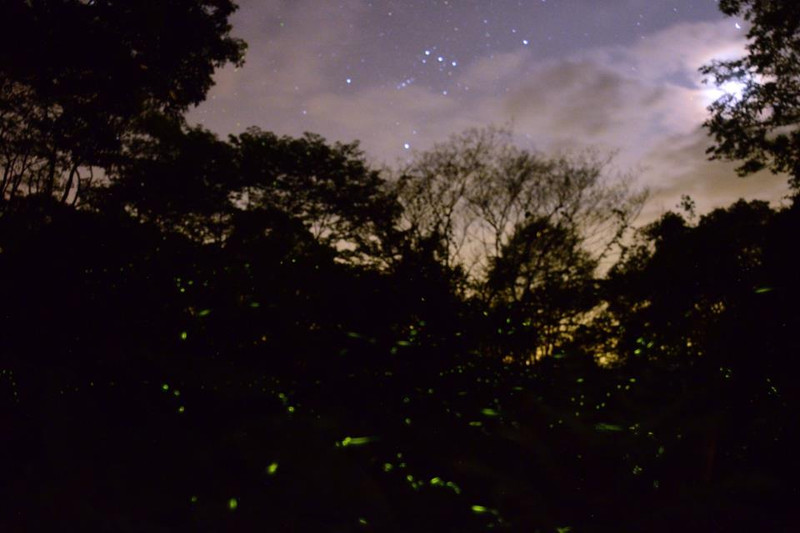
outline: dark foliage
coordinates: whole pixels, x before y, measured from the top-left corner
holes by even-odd
[[[767,168],[776,173],[789,173],[791,186],[796,190],[800,185],[800,132],[798,125],[800,82],[800,5],[792,0],[722,0],[719,7],[726,15],[743,17],[749,24],[747,55],[741,59],[730,61],[714,61],[700,70],[721,86],[731,82],[743,84],[742,96],[731,94],[724,96],[709,107],[711,115],[705,124],[716,143],[709,151],[714,158],[723,158],[740,161],[739,174],[745,175]]]
[[[0,208],[19,194],[38,193],[54,196],[63,202],[77,202],[82,192],[91,186],[92,170],[113,168],[123,158],[126,144],[143,134],[142,119],[156,112],[178,118],[191,105],[202,101],[212,84],[213,70],[229,62],[242,63],[245,43],[231,37],[228,19],[237,6],[228,0],[4,0],[0,5],[0,164],[3,174],[0,186]]]

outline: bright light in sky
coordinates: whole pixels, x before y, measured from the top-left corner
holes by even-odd
[[[708,101],[707,103],[710,104],[726,95],[730,95],[737,101],[741,99],[747,86],[744,82],[731,80],[720,85],[716,85],[708,88],[705,92],[706,97]]]

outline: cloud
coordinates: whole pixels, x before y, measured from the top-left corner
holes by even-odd
[[[576,52],[566,57],[538,58],[527,48],[461,61],[446,95],[441,88],[415,83],[402,87],[387,81],[366,82],[357,73],[335,71],[336,57],[357,61],[360,41],[356,30],[365,15],[366,1],[352,0],[331,3],[308,0],[275,0],[259,5],[246,1],[234,22],[235,32],[251,44],[246,66],[241,70],[227,69],[219,72],[210,100],[189,117],[223,133],[239,131],[252,124],[283,134],[298,135],[304,131],[316,131],[331,140],[350,141],[358,138],[372,161],[378,164],[406,160],[415,149],[425,149],[466,128],[509,123],[528,144],[545,151],[579,149],[589,146],[618,152],[617,166],[639,170],[639,182],[655,189],[648,212],[672,208],[683,193],[693,194],[699,206],[715,206],[742,196],[780,198],[784,179],[764,175],[744,180],[736,178],[731,163],[706,161],[705,150],[708,140],[700,128],[715,91],[700,84],[699,67],[714,58],[739,56],[743,51],[743,34],[728,19],[715,23],[677,24],[627,46],[613,46]],[[353,76],[353,83],[345,85],[345,78]]]
[[[240,9],[233,18],[234,35],[245,39],[248,45],[244,68],[225,67],[215,74],[216,84],[209,93],[207,102],[190,114],[190,119],[205,124],[213,130],[228,133],[240,131],[252,124],[269,129],[284,130],[288,125],[298,123],[306,98],[327,90],[336,82],[343,84],[347,76],[331,71],[330,58],[343,50],[364,12],[366,5],[362,0],[343,0],[335,3],[310,0],[273,0],[261,1],[240,2]],[[290,133],[300,133],[295,126]]]
[[[528,81],[515,90],[505,101],[505,108],[514,120],[531,128],[535,128],[554,138],[563,137],[578,138],[587,143],[603,143],[620,138],[626,129],[637,126],[638,121],[632,119],[633,110],[657,106],[664,96],[664,89],[645,85],[604,66],[587,61],[562,61],[537,70]]]
[[[530,56],[526,49],[516,52],[494,54],[479,59],[473,62],[459,78],[459,82],[463,85],[485,89],[494,85],[508,80],[515,76],[519,76]]]
[[[643,161],[646,178],[651,188],[651,197],[646,210],[642,213],[641,222],[645,223],[656,218],[677,205],[682,195],[690,195],[696,202],[698,211],[703,212],[728,205],[741,198],[763,200],[779,205],[790,192],[787,176],[764,171],[743,178],[736,175],[737,163],[728,161],[709,161],[706,151],[711,142],[704,130],[697,128],[692,134],[667,138],[653,148]]]
[[[642,217],[644,221],[654,218],[677,204],[682,193],[694,196],[700,212],[728,204],[740,198],[756,198],[778,203],[788,193],[787,178],[764,172],[748,178],[737,178],[734,162],[708,160],[706,150],[712,143],[701,126],[707,115],[707,107],[717,95],[713,87],[702,85],[699,67],[715,58],[733,58],[744,53],[743,34],[728,22],[681,24],[652,35],[631,47],[611,47],[580,53],[572,57],[535,66],[529,78],[506,98],[504,106],[521,132],[541,147],[560,149],[590,145],[618,152],[617,165],[635,170],[640,183],[653,191]]]
[[[438,122],[448,129],[454,126],[452,117],[460,115],[464,111],[458,107],[458,102],[425,88],[412,86],[405,89],[388,91],[384,88],[368,88],[344,95],[331,92],[320,93],[309,98],[307,102],[309,124],[325,135],[337,139],[360,139],[366,152],[378,164],[390,161],[383,154],[394,154],[398,156],[407,151],[403,146],[408,143],[410,148],[422,144],[427,145],[432,140],[439,140],[450,132],[435,127]]]
[[[533,127],[542,128],[550,135],[562,136],[621,149],[641,156],[653,142],[675,134],[690,135],[706,117],[706,108],[712,101],[710,88],[702,85],[698,68],[715,57],[735,55],[743,52],[742,34],[726,21],[715,23],[680,24],[651,35],[630,47],[613,46],[582,52],[573,56],[533,67],[529,80],[523,82],[507,101],[507,108],[511,114]]]
[[[728,60],[742,56],[746,51],[746,32],[735,27],[730,20],[726,19],[721,21],[684,23],[676,24],[653,34],[647,35],[630,46],[610,46],[581,52],[578,56],[605,65],[618,71],[632,74],[646,82],[673,81],[677,78],[685,83],[697,84],[702,78],[698,71],[700,67],[714,59]]]

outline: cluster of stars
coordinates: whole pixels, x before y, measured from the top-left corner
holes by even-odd
[[[441,68],[446,68],[448,64],[453,67],[457,67],[458,65],[457,61],[453,60],[447,60],[444,56],[440,55],[433,56],[433,50],[427,49],[423,52],[423,56],[421,60],[422,64],[427,64],[429,59],[434,60],[439,63]]]

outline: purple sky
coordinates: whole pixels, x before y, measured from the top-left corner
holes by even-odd
[[[188,117],[221,134],[237,133],[252,125],[281,134],[298,135],[307,130],[321,134],[331,141],[360,140],[371,162],[393,166],[408,159],[414,150],[424,150],[469,126],[509,125],[524,146],[551,153],[592,147],[617,153],[616,165],[652,191],[642,222],[676,206],[682,193],[694,196],[700,211],[728,204],[740,197],[778,201],[787,193],[786,178],[766,175],[737,179],[731,163],[707,162],[704,151],[710,142],[700,126],[706,115],[705,107],[721,93],[717,87],[703,85],[696,69],[713,58],[731,58],[744,53],[744,22],[722,16],[713,0],[239,0],[240,9],[233,18],[234,34],[250,43],[244,68],[220,70],[208,99]]]

